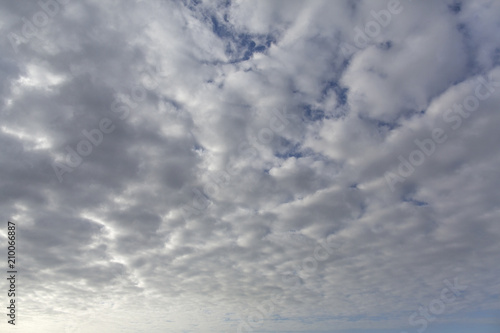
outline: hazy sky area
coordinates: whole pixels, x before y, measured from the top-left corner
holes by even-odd
[[[494,0],[333,0],[329,1],[261,0],[40,0],[0,0],[0,267],[0,332],[38,333],[248,333],[500,333],[500,1]],[[8,324],[7,221],[16,222],[16,325]]]

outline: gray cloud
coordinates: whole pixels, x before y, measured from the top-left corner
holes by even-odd
[[[477,322],[476,311],[498,314],[498,273],[498,167],[499,87],[472,112],[456,128],[445,112],[475,92],[480,77],[499,83],[499,5],[491,0],[425,2],[401,1],[399,10],[385,27],[373,15],[390,8],[387,1],[194,1],[50,2],[53,13],[45,24],[34,25],[44,10],[37,2],[6,2],[1,5],[0,116],[1,177],[0,203],[4,218],[17,221],[20,277],[19,320],[21,331],[54,332],[235,332],[244,321],[256,331],[274,332],[367,329],[417,330],[407,316],[440,296],[444,280],[458,278],[468,287],[435,323]],[[449,137],[392,191],[385,178],[387,172],[397,173],[401,156],[407,158],[438,127]],[[261,304],[280,298],[273,311],[258,310]],[[328,257],[318,261],[319,245],[330,244]],[[0,245],[6,248],[6,229],[1,227]],[[257,313],[263,317],[260,326],[248,319]],[[357,47],[361,30],[367,37],[366,45]],[[379,32],[369,36],[369,25],[379,24]],[[491,315],[483,323],[499,325]],[[37,29],[36,37],[29,34],[30,23]],[[354,48],[347,55],[342,47],[348,44]]]

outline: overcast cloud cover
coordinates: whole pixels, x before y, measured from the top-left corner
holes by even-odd
[[[2,332],[395,332],[500,332],[500,197],[500,129],[500,2],[492,0],[388,1],[280,1],[46,0],[0,2],[0,161],[1,249],[7,249],[7,219],[18,222],[18,320],[15,328],[6,323],[7,281],[2,277]]]

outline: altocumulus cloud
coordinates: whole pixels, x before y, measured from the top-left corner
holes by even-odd
[[[18,222],[19,276],[18,331],[29,332],[318,332],[369,330],[421,332],[450,324],[499,325],[499,258],[500,116],[500,3],[492,0],[391,1],[194,1],[96,1],[3,1],[0,6],[0,120],[1,218]],[[0,248],[7,248],[7,228],[0,226]],[[412,167],[402,176],[401,156]],[[429,145],[437,130],[440,139]],[[4,318],[0,326],[11,329]]]

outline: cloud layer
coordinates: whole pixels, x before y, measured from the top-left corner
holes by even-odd
[[[38,3],[12,2],[1,4],[0,106],[1,204],[3,220],[16,220],[19,230],[20,330],[44,332],[233,332],[244,327],[267,332],[304,332],[375,328],[415,331],[424,324],[409,323],[409,316],[431,303],[456,277],[465,288],[430,325],[440,322],[500,324],[494,317],[478,318],[478,311],[498,314],[500,237],[498,187],[500,107],[500,3],[491,0],[422,2],[414,1],[104,1],[49,1]],[[6,248],[6,228],[0,230],[1,248]]]

